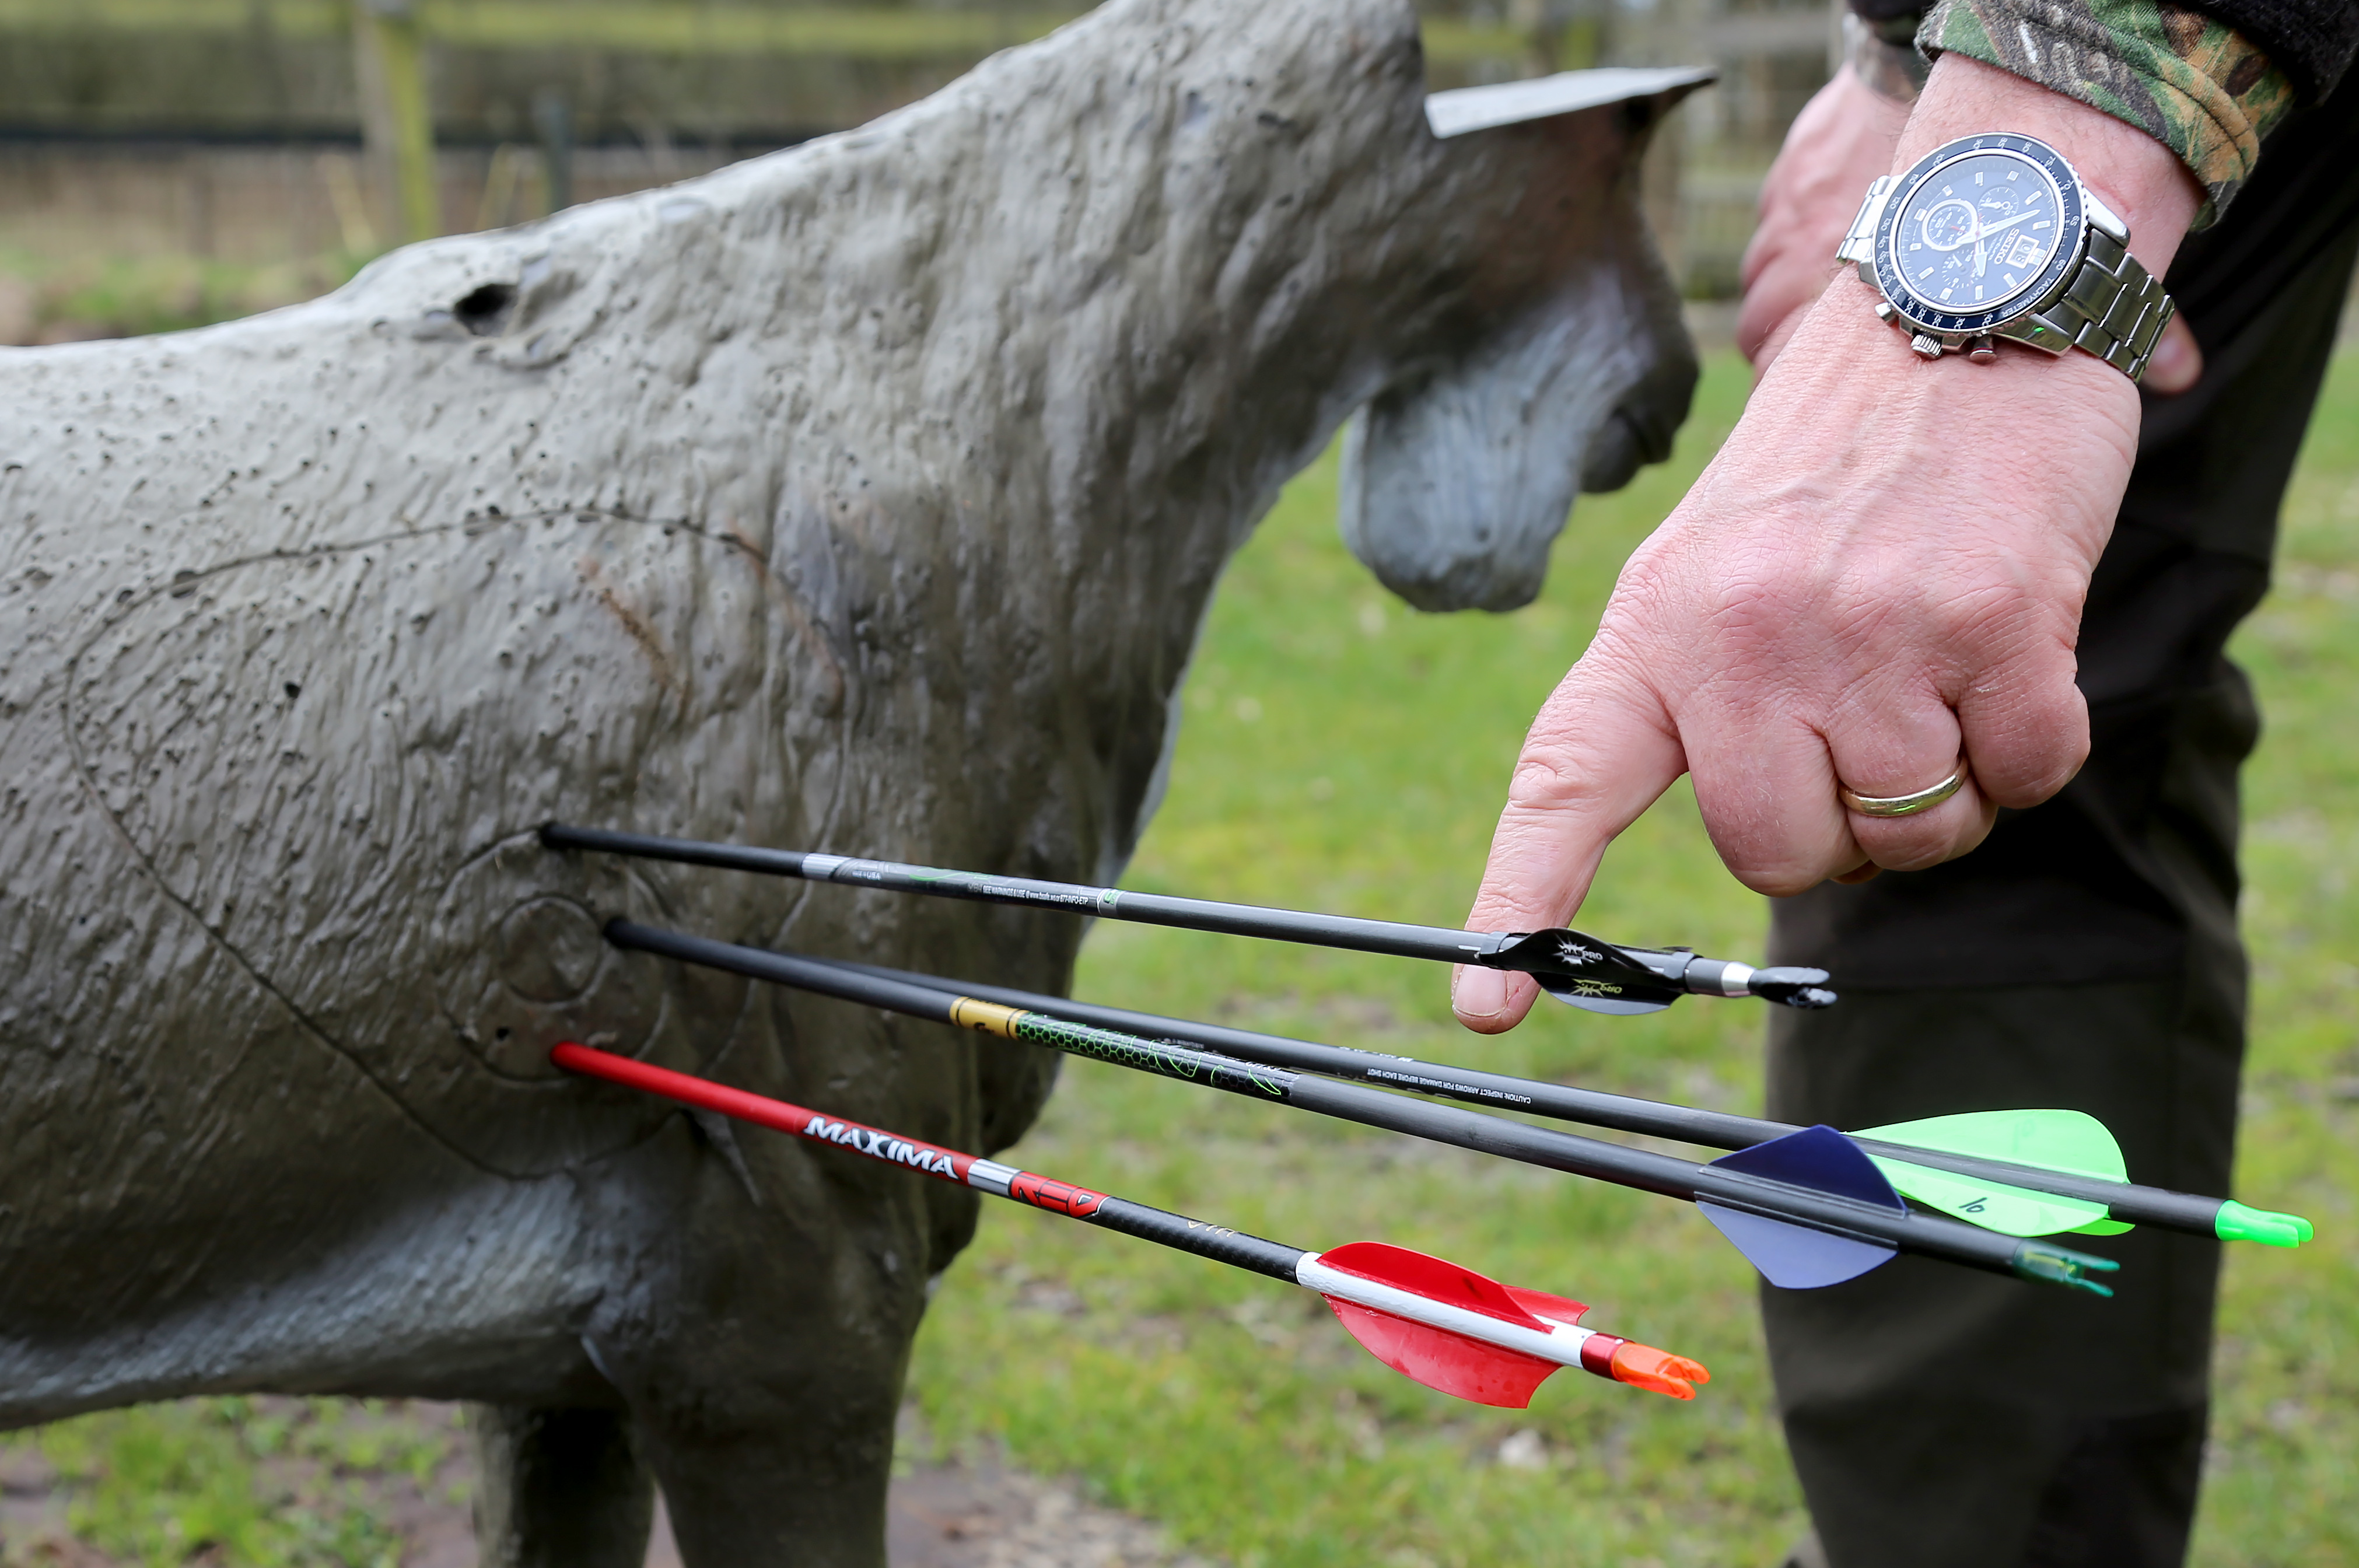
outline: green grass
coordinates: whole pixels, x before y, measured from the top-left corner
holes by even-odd
[[[1690,1406],[1567,1374],[1549,1382],[1528,1412],[1492,1411],[1427,1392],[1377,1366],[1304,1292],[1002,1204],[987,1205],[976,1244],[945,1279],[918,1345],[912,1389],[941,1446],[997,1437],[1029,1468],[1082,1475],[1095,1493],[1239,1565],[1770,1564],[1804,1524],[1771,1412],[1748,1269],[1685,1206],[1212,1096],[1074,1062],[1019,1159],[1036,1168],[1304,1247],[1373,1236],[1440,1251],[1513,1280],[1593,1301],[1597,1323],[1706,1360],[1716,1380]],[[1619,495],[1582,501],[1541,603],[1513,616],[1416,617],[1378,591],[1334,539],[1332,463],[1300,477],[1230,572],[1196,666],[1170,796],[1127,879],[1128,885],[1451,923],[1462,915],[1523,725],[1588,637],[1619,561],[1674,502],[1742,406],[1742,367],[1714,359],[1676,459]],[[2238,1193],[2318,1220],[2320,1239],[2298,1253],[2234,1249],[2218,1354],[2223,1377],[2196,1561],[2210,1568],[2343,1564],[2359,1559],[2348,1477],[2359,1469],[2359,1373],[2345,1356],[2359,1287],[2353,1194],[2359,1127],[2359,738],[2345,720],[2359,676],[2359,354],[2339,360],[2289,506],[2282,584],[2238,640],[2272,718],[2249,780],[2256,1026]],[[1427,966],[1104,923],[1091,937],[1079,980],[1082,996],[1738,1109],[1758,1107],[1758,1007],[1693,1001],[1650,1018],[1606,1020],[1549,1007],[1511,1036],[1479,1041],[1448,1021],[1441,972]],[[100,1415],[16,1436],[72,1481],[75,1532],[126,1563],[176,1563],[207,1542],[223,1563],[377,1563],[389,1548],[367,1512],[331,1486],[286,1485],[288,1454],[331,1476],[433,1473],[448,1434],[403,1438],[357,1405],[208,1399]],[[1602,932],[1742,954],[1758,950],[1764,911],[1719,869],[1682,786],[1616,845],[1582,921]]]
[[[186,1401],[97,1414],[16,1436],[6,1443],[38,1448],[66,1494],[71,1534],[117,1563],[164,1568],[195,1560],[245,1568],[399,1568],[403,1543],[383,1513],[383,1481],[397,1477],[425,1488],[451,1454],[449,1433],[406,1420],[402,1410],[375,1401],[228,1398]],[[0,1563],[48,1562],[39,1544],[0,1542]]]
[[[1166,1521],[1183,1541],[1245,1564],[1772,1563],[1805,1523],[1774,1423],[1748,1268],[1686,1206],[1226,1101],[1078,1061],[1018,1157],[1030,1167],[1305,1247],[1373,1236],[1440,1251],[1512,1280],[1592,1301],[1599,1323],[1707,1361],[1716,1380],[1688,1407],[1570,1375],[1550,1381],[1527,1412],[1484,1410],[1408,1385],[1358,1351],[1307,1294],[1001,1205],[987,1210],[975,1247],[946,1279],[919,1344],[913,1388],[940,1442],[995,1435],[1027,1466],[1082,1475],[1106,1499]],[[1332,464],[1298,479],[1224,583],[1192,682],[1169,798],[1126,879],[1129,886],[1454,924],[1462,917],[1523,727],[1590,634],[1619,561],[1678,497],[1741,408],[1743,368],[1715,360],[1673,463],[1576,510],[1542,603],[1511,616],[1415,617],[1380,593],[1334,538]],[[2337,1498],[2359,1457],[2359,1373],[2335,1367],[2332,1346],[2353,1324],[2352,1111],[2327,1085],[2359,1076],[2348,1025],[2359,1008],[2359,829],[2334,825],[2359,797],[2359,751],[2342,724],[2359,670],[2359,357],[2341,360],[2289,513],[2288,582],[2241,639],[2275,722],[2253,772],[2256,1040],[2240,1193],[2316,1217],[2321,1238],[2298,1254],[2236,1249],[2224,1314],[2218,1438],[2198,1558],[2205,1563],[2343,1563],[2359,1553],[2359,1525]],[[1610,1021],[1549,1007],[1512,1036],[1480,1041],[1448,1021],[1442,973],[1422,965],[1102,923],[1085,948],[1078,988],[1087,997],[1737,1109],[1758,1108],[1760,1010],[1694,1001],[1652,1018]],[[1614,847],[1582,923],[1598,931],[1742,955],[1759,950],[1764,908],[1721,871],[1681,786]],[[1505,1439],[1534,1432],[1552,1462],[1539,1469],[1500,1463]]]
[[[2241,1194],[2313,1218],[2321,1236],[2299,1252],[2233,1248],[2216,1364],[2220,1383],[2198,1557],[2208,1563],[2339,1565],[2359,1561],[2359,1516],[2352,1509],[2353,1476],[2359,1474],[2359,1363],[2350,1353],[2359,1319],[2359,1251],[2354,1198],[2359,1157],[2359,739],[2349,720],[2359,692],[2359,354],[2339,355],[2287,507],[2276,588],[2231,649],[2259,687],[2268,727],[2246,780],[2245,933],[2255,956],[2254,1041],[2246,1083],[2238,1180]]]

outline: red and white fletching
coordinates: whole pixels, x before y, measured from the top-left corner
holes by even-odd
[[[1585,1305],[1551,1294],[1508,1286],[1447,1260],[1381,1243],[1362,1242],[1304,1257],[1297,1267],[1298,1282],[1323,1296],[1347,1331],[1382,1362],[1421,1384],[1471,1401],[1506,1408],[1526,1408],[1536,1388],[1560,1367],[1573,1367],[1680,1399],[1690,1399],[1709,1375],[1700,1364],[1580,1326]]]
[[[1435,1389],[1493,1406],[1524,1408],[1539,1384],[1563,1365],[1684,1399],[1709,1376],[1694,1362],[1578,1325],[1586,1307],[1563,1298],[1505,1285],[1444,1259],[1380,1243],[1360,1241],[1322,1254],[1300,1253],[1293,1265],[1297,1282],[1321,1294],[1353,1337],[1386,1365]],[[553,1047],[550,1060],[562,1067],[1077,1219],[1104,1221],[1108,1194],[570,1041]],[[1233,1237],[1234,1234],[1165,1214],[1158,1220]]]

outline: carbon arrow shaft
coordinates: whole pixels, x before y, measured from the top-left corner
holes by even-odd
[[[853,1002],[1038,1044],[1185,1082],[1688,1201],[1699,1200],[1848,1239],[1871,1242],[1993,1272],[2106,1293],[2089,1275],[2114,1268],[2113,1262],[2044,1242],[1995,1235],[1938,1215],[1887,1208],[1804,1187],[1343,1083],[992,1002],[940,987],[865,975],[799,956],[726,943],[616,920],[604,928],[612,943]]]
[[[779,1131],[1317,1291],[1330,1300],[1349,1331],[1380,1356],[1398,1347],[1397,1331],[1381,1333],[1375,1343],[1340,1302],[1473,1341],[1539,1364],[1538,1373],[1508,1374],[1522,1394],[1466,1380],[1467,1366],[1437,1369],[1430,1354],[1415,1362],[1390,1357],[1397,1368],[1433,1387],[1486,1402],[1521,1407],[1538,1379],[1560,1365],[1685,1399],[1708,1375],[1700,1365],[1578,1323],[1585,1306],[1531,1292],[1501,1291],[1489,1280],[1450,1279],[1457,1266],[1363,1243],[1322,1254],[1280,1244],[810,1109],[568,1041],[552,1049],[551,1061],[565,1069]],[[1435,1271],[1450,1283],[1487,1286],[1495,1303],[1475,1309],[1368,1272],[1371,1252],[1441,1267]],[[1499,1293],[1520,1311],[1509,1318],[1497,1309]],[[1527,1303],[1553,1312],[1552,1319],[1534,1315]]]
[[[1801,1130],[1799,1126],[1346,1048],[836,959],[806,958],[810,961],[886,979],[954,989],[984,1000],[1101,1028],[1185,1042],[1249,1061],[1547,1116],[1559,1120],[1733,1150],[1751,1147]],[[2104,1203],[2118,1219],[2213,1238],[2225,1200],[1850,1135],[1868,1153],[1987,1181]]]
[[[1571,931],[1479,932],[936,868],[831,855],[683,840],[549,822],[539,831],[542,843],[552,849],[581,849],[857,887],[965,899],[1438,962],[1466,963],[1535,975],[1565,999],[1620,1011],[1616,997],[1634,998],[1633,1011],[1658,1007],[1679,995],[1756,996],[1788,1006],[1817,1007],[1832,1004],[1821,970],[1769,969],[1700,956],[1688,951],[1625,947]]]

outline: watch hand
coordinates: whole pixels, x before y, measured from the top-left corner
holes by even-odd
[[[1977,214],[1977,226],[1974,237],[1974,276],[1977,279],[1983,277],[1986,268],[1986,253],[1984,242],[1984,233],[1980,226]]]
[[[2038,209],[2027,209],[2011,217],[1982,228],[1979,232],[1984,234],[1993,234],[2039,214]]]

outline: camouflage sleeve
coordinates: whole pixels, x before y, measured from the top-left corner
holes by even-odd
[[[2173,150],[2191,169],[2208,195],[2193,226],[2205,228],[2225,210],[2258,159],[2262,139],[2295,104],[2295,92],[2286,74],[2238,31],[2167,0],[1941,0],[1926,16],[1917,40],[1925,55],[1957,51],[2072,97],[2147,131]]]

